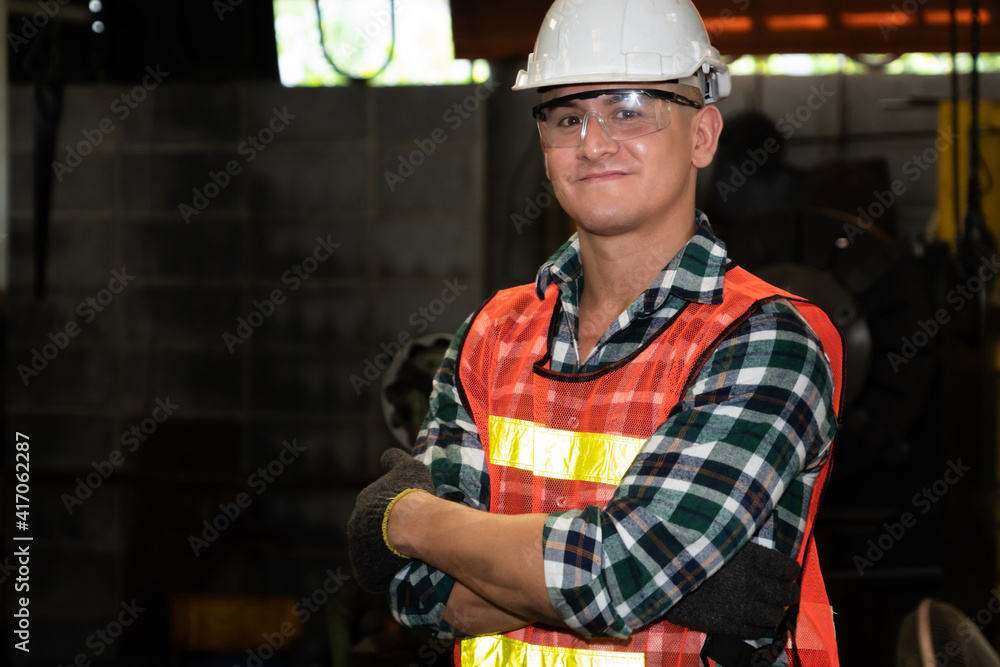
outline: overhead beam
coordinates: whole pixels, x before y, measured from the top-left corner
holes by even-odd
[[[766,4],[749,0],[697,0],[696,4],[709,29],[711,39],[724,55],[788,53],[877,53],[946,52],[950,50],[947,0],[900,0],[884,5],[874,5],[868,0],[828,0],[806,4],[798,0],[769,0]],[[549,4],[544,0],[494,0],[488,3],[471,0],[452,0],[451,6],[456,58],[499,60],[524,60],[533,48],[535,37]],[[981,51],[1000,52],[1000,10],[989,3],[982,11]],[[970,11],[967,1],[960,3],[960,51],[969,51]]]

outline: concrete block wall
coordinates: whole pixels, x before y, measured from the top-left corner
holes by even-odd
[[[45,298],[32,294],[32,89],[14,88],[11,101],[12,187],[7,375],[8,427],[31,437],[33,566],[34,664],[68,664],[81,653],[97,663],[143,655],[147,665],[166,659],[166,595],[181,592],[245,592],[302,596],[321,584],[328,568],[349,570],[343,528],[359,487],[378,473],[378,456],[392,441],[381,415],[379,378],[358,390],[352,380],[399,335],[454,330],[482,299],[486,107],[483,87],[288,89],[268,84],[197,85],[165,79],[124,114],[120,101],[127,86],[68,86],[57,142],[56,171]],[[86,640],[133,598],[150,610],[100,656]],[[190,540],[243,491],[253,502],[196,556]],[[310,626],[295,665],[322,654],[326,630],[321,620]],[[433,302],[456,284],[458,296],[442,310]],[[303,451],[282,455],[284,442],[295,442]],[[272,464],[273,484],[255,472]],[[410,316],[432,304],[433,319]]]

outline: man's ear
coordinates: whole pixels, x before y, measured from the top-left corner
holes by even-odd
[[[700,169],[710,165],[717,150],[720,135],[723,128],[723,122],[721,114],[715,105],[709,105],[700,111],[694,121],[696,125],[695,140],[695,145],[692,152],[692,165]]]

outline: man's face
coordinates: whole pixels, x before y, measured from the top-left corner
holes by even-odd
[[[631,139],[615,140],[606,133],[594,115],[589,116],[585,138],[578,146],[557,148],[543,145],[546,169],[560,203],[581,229],[597,235],[611,235],[662,221],[679,207],[693,208],[693,192],[696,167],[708,166],[699,148],[699,119],[705,111],[670,103],[670,124],[664,129]],[[634,88],[655,89],[678,93],[699,101],[696,89],[674,84],[623,84],[606,83],[555,88],[543,94],[543,102],[592,90]],[[588,111],[607,111],[606,101],[598,98],[571,101],[580,116]]]

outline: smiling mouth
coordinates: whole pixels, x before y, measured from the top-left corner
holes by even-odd
[[[580,182],[594,182],[606,180],[610,180],[615,178],[622,177],[626,175],[624,172],[616,171],[607,171],[605,172],[590,174],[584,176],[580,178]]]

